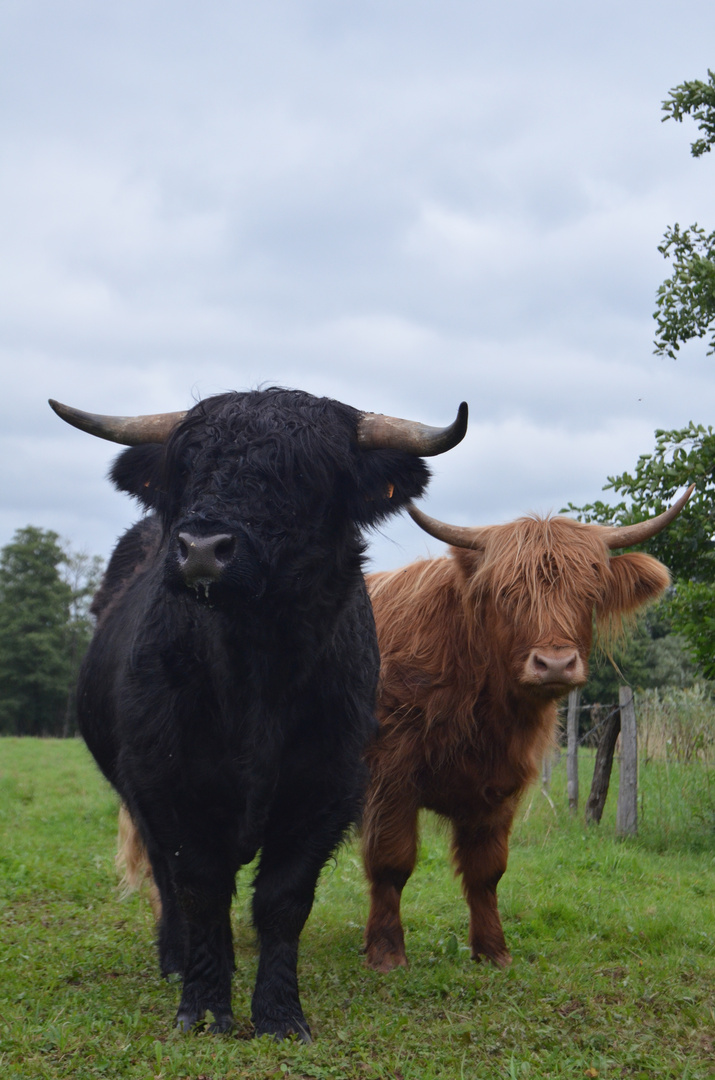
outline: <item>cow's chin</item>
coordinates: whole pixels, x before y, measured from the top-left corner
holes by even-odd
[[[585,684],[581,681],[571,681],[556,680],[538,682],[534,681],[520,682],[523,696],[541,703],[558,700],[566,696],[574,689],[579,689]]]
[[[182,599],[189,605],[196,605],[201,608],[216,609],[232,612],[253,610],[260,603],[265,590],[256,583],[252,582],[243,587],[243,583],[226,582],[200,578],[188,583],[175,576],[167,583],[172,594],[178,599]]]
[[[165,571],[165,582],[174,594],[208,607],[247,607],[260,601],[266,590],[266,584],[263,576],[255,566],[238,564],[228,568],[218,579],[210,576],[201,576],[188,580],[181,573],[175,563],[169,562]]]

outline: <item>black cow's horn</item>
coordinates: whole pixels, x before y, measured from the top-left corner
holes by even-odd
[[[434,456],[447,451],[457,445],[463,438],[467,430],[468,418],[468,407],[466,402],[461,402],[455,421],[446,428],[438,428],[381,414],[362,413],[358,424],[357,435],[359,445],[363,449],[389,448],[402,450],[408,453],[421,456]]]
[[[422,456],[433,456],[447,451],[459,443],[466,433],[468,418],[468,405],[464,401],[460,406],[455,421],[446,428],[437,428],[380,414],[361,413],[357,433],[358,443],[362,449],[391,448]],[[49,404],[58,415],[69,424],[98,437],[126,445],[164,442],[170,433],[186,415],[186,411],[133,417],[109,416],[83,412],[50,399]]]
[[[691,484],[685,493],[666,511],[654,517],[644,521],[625,526],[601,526],[606,544],[612,550],[636,545],[654,537],[668,526],[679,514],[689,499],[696,485]]]
[[[100,438],[129,446],[147,443],[164,443],[171,432],[186,416],[187,411],[130,417],[101,415],[88,413],[49,399],[50,406],[61,418],[71,425]]]

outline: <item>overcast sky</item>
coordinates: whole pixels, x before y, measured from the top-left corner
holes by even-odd
[[[715,159],[690,157],[695,124],[661,123],[661,103],[672,86],[715,69],[715,5],[711,0],[583,1],[374,0],[227,0],[207,1],[4,0],[0,7],[0,365],[0,546],[26,523],[54,529],[76,547],[104,555],[138,513],[128,498],[112,492],[105,475],[116,448],[62,425],[45,403],[50,396],[91,411],[129,414],[185,408],[202,395],[275,383],[339,398],[359,408],[445,425],[463,398],[470,404],[470,428],[463,445],[435,463],[425,510],[456,523],[483,524],[596,499],[608,475],[628,469],[654,445],[653,430],[715,420],[715,362],[701,342],[686,347],[677,361],[653,356],[655,291],[669,270],[656,248],[668,224],[715,226]],[[388,524],[372,543],[373,567],[385,568],[442,548],[405,518]]]

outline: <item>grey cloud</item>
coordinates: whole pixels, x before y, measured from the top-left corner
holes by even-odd
[[[219,2],[200,10],[182,0],[104,5],[28,0],[0,11],[0,243],[1,483],[0,544],[29,520],[104,553],[136,510],[103,479],[114,449],[63,427],[44,402],[50,395],[96,411],[139,412],[187,407],[198,395],[268,383],[297,386],[369,409],[446,424],[462,398],[470,400],[472,423],[465,444],[435,464],[429,509],[449,520],[483,522],[596,498],[607,474],[628,468],[652,446],[652,429],[711,419],[715,402],[714,362],[695,344],[675,364],[652,357],[654,293],[667,268],[655,249],[667,223],[711,220],[712,162],[690,160],[686,126],[660,125],[660,102],[674,83],[702,75],[710,63],[715,14],[695,0],[684,0],[675,19],[665,2],[477,5],[465,0],[366,3]],[[403,520],[371,545],[376,565],[393,565],[439,546]]]

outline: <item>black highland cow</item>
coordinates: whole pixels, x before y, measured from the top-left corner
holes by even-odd
[[[80,675],[78,702],[81,732],[100,767],[126,804],[147,849],[162,903],[158,945],[162,974],[181,973],[183,988],[175,1024],[189,1030],[211,1011],[214,1031],[227,1031],[233,1022],[229,987],[234,966],[230,912],[237,870],[262,851],[254,882],[253,917],[261,949],[251,1011],[256,1034],[311,1036],[299,1000],[296,968],[299,936],[310,911],[320,870],[359,814],[366,777],[362,755],[375,730],[374,705],[379,663],[374,626],[363,577],[361,528],[376,524],[423,492],[429,475],[421,456],[443,452],[463,438],[467,406],[445,431],[358,411],[337,402],[294,391],[275,389],[211,397],[184,414],[131,418],[96,417],[50,402],[63,419],[98,436],[130,445],[112,466],[111,480],[152,512],[120,538],[93,606],[98,626]]]

